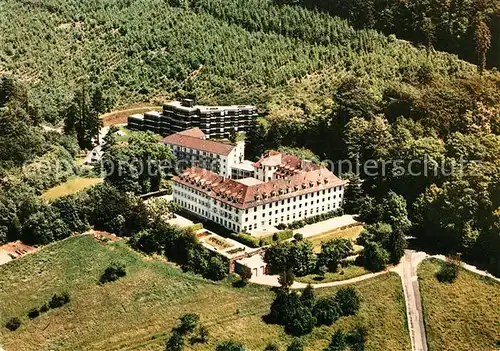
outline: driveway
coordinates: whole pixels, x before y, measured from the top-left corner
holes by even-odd
[[[298,233],[302,234],[304,238],[306,238],[320,234],[337,229],[343,227],[359,223],[354,218],[352,215],[344,215],[332,218],[327,220],[304,226],[303,228],[298,229],[294,230],[294,234]]]

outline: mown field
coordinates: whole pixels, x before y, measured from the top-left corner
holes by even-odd
[[[46,200],[50,200],[67,195],[73,194],[86,188],[91,186],[102,182],[104,180],[101,178],[88,178],[76,177],[65,182],[61,184],[49,189],[42,194],[42,198]]]
[[[323,280],[322,278],[316,274],[311,274],[306,276],[300,277],[296,277],[296,280],[300,282],[313,284],[330,282],[337,281],[346,280],[370,273],[370,272],[363,267],[352,264],[344,268],[339,268],[339,271],[335,273],[329,272],[326,273]]]
[[[48,246],[40,251],[0,267],[0,313],[2,325],[8,317],[20,316],[24,324],[16,331],[10,332],[2,327],[0,333],[0,342],[6,350],[162,350],[169,333],[177,318],[184,313],[193,312],[201,314],[201,323],[209,327],[210,341],[205,345],[198,344],[188,348],[196,350],[213,350],[215,344],[229,338],[243,342],[250,350],[262,350],[268,342],[277,342],[283,349],[290,339],[279,326],[265,324],[261,318],[267,313],[274,294],[267,287],[251,285],[241,289],[232,287],[230,282],[213,283],[190,274],[183,273],[178,269],[160,260],[148,259],[130,250],[123,242],[101,243],[89,236],[71,238]],[[319,350],[325,347],[336,328],[349,329],[356,324],[363,324],[369,329],[366,350],[410,350],[409,339],[405,325],[404,306],[400,281],[396,275],[388,274],[356,284],[363,300],[362,308],[356,316],[340,320],[334,326],[317,328],[309,335],[303,338],[308,350]],[[71,302],[64,307],[50,311],[33,320],[28,320],[26,314],[30,308],[39,306],[50,298],[54,292],[68,291],[71,295]],[[127,266],[127,276],[116,282],[102,286],[97,283],[100,275],[112,260],[122,262]],[[324,289],[320,294],[332,294],[336,289]]]
[[[316,252],[320,252],[322,243],[334,238],[344,238],[348,239],[355,240],[363,230],[363,225],[358,225],[360,226],[355,226],[343,229],[337,229],[316,235],[306,239],[313,244],[313,248]],[[357,249],[355,244],[356,251]]]
[[[436,260],[426,260],[420,265],[418,271],[429,351],[440,351],[444,350],[457,351],[486,350],[497,350],[500,342],[500,284],[492,280],[461,269],[457,280],[453,284],[440,283],[435,276],[442,263]]]

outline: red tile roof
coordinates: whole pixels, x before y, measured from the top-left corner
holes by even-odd
[[[304,160],[299,157],[292,155],[273,150],[270,150],[265,156],[261,157],[258,161],[253,164],[257,169],[263,166],[277,166],[277,175],[290,175],[295,173],[312,171],[313,170],[317,170],[322,167],[310,161]]]
[[[177,133],[168,136],[162,140],[163,143],[175,145],[208,152],[228,156],[235,147],[234,145],[226,144],[210,140],[201,139],[194,136]]]
[[[318,169],[295,174],[285,178],[277,179],[263,183],[251,185],[246,185],[232,179],[227,179],[212,172],[198,167],[194,167],[186,170],[180,175],[173,178],[175,182],[186,185],[232,206],[242,208],[247,208],[278,201],[288,198],[321,190],[344,185],[346,182],[337,177],[325,167],[318,167]]]
[[[178,133],[177,134],[194,137],[197,138],[201,139],[205,139],[206,137],[206,136],[200,128],[196,127],[194,128],[188,129]]]

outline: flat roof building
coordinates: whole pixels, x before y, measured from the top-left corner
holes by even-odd
[[[129,128],[136,130],[148,130],[163,135],[168,135],[181,132],[188,129],[198,128],[205,134],[206,138],[229,138],[231,134],[241,132],[246,132],[253,127],[257,114],[257,110],[255,106],[243,105],[221,106],[214,106],[196,105],[194,99],[184,99],[180,101],[172,101],[164,104],[163,109],[161,113],[155,111],[147,112],[143,115],[133,115],[128,117]]]

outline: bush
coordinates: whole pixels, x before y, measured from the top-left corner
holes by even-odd
[[[199,230],[203,229],[203,224],[201,223],[197,223],[195,224],[190,226],[189,229],[190,230],[194,232],[198,231]]]
[[[246,349],[243,344],[230,340],[229,341],[225,341],[221,343],[218,345],[217,346],[215,350],[218,351],[246,351]]]
[[[313,311],[313,315],[316,317],[318,325],[332,325],[340,316],[342,312],[339,305],[338,300],[334,297],[326,297],[318,299],[318,300],[314,306]]]
[[[457,279],[459,271],[459,267],[456,263],[449,261],[442,263],[440,271],[436,273],[436,278],[442,283],[452,283]]]
[[[299,241],[303,240],[304,236],[303,238],[303,234],[299,233],[297,233],[292,237],[296,240]]]
[[[256,238],[255,238],[249,234],[245,233],[241,232],[243,233],[234,233],[230,234],[230,238],[231,238],[245,245],[253,248],[257,248],[264,245],[260,245],[260,240]]]
[[[264,349],[264,351],[279,351],[279,349],[277,345],[273,343],[269,343]]]
[[[252,276],[252,271],[249,267],[245,266],[242,266],[241,269],[240,274],[241,280],[243,283],[243,285],[246,285],[251,278]]]
[[[375,271],[380,271],[385,269],[387,264],[389,261],[389,255],[386,250],[385,250],[377,243],[373,242],[369,242],[366,246],[363,251],[363,255],[364,265],[368,270]]]
[[[15,317],[14,317],[12,318],[11,318],[6,322],[5,326],[8,330],[13,331],[17,330],[21,325],[21,321],[19,318]]]
[[[165,351],[182,351],[184,348],[184,340],[182,335],[176,331],[173,331],[170,337],[167,342],[165,349]]]
[[[124,277],[126,274],[125,266],[123,264],[114,262],[107,267],[105,271],[102,275],[100,279],[100,283],[103,284],[115,281],[122,277]]]
[[[337,330],[332,337],[331,341],[327,348],[323,351],[343,351],[347,350],[348,345],[347,340],[347,335],[341,330]]]
[[[40,314],[40,310],[37,308],[32,308],[28,313],[28,318],[32,319],[37,318]]]
[[[60,307],[70,302],[70,297],[68,293],[66,292],[61,293],[63,294],[54,294],[48,304],[49,304],[49,307],[53,309],[56,308]]]
[[[294,313],[291,319],[285,326],[286,332],[292,335],[297,336],[301,336],[310,333],[313,329],[317,322],[316,318],[312,314],[310,308],[302,306],[295,309]]]
[[[302,342],[298,338],[294,338],[290,344],[287,348],[286,351],[303,351],[304,349]]]
[[[338,290],[335,297],[340,309],[342,316],[346,316],[353,315],[359,310],[360,304],[360,298],[355,288],[349,287],[345,287]]]
[[[227,275],[229,270],[228,267],[227,262],[224,262],[222,258],[220,256],[216,255],[217,256],[212,256],[208,264],[207,270],[203,276],[209,279],[217,281],[224,279]]]
[[[185,314],[179,318],[179,326],[177,329],[178,332],[183,335],[194,331],[195,330],[200,319],[199,315],[192,313],[188,314]]]

